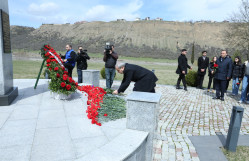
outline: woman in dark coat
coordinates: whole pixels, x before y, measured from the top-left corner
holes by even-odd
[[[243,73],[242,75],[242,71],[241,58],[238,56],[236,57],[235,58],[232,69],[232,77],[233,81],[232,86],[232,94],[233,96],[238,95],[238,91],[240,86],[240,83],[242,79]]]
[[[214,56],[212,60],[209,64],[208,71],[209,71],[208,75],[209,77],[208,88],[208,92],[210,92],[210,88],[213,81],[213,93],[215,89],[215,86],[214,75],[215,73],[214,64],[216,64],[217,59],[216,55],[215,58]]]

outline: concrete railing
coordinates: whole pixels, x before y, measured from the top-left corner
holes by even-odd
[[[133,93],[127,96],[127,116],[126,114],[127,122],[127,128],[130,129],[142,131],[149,132],[149,135],[147,139],[146,146],[146,161],[150,161],[153,160],[153,143],[154,135],[156,131],[158,123],[159,105],[161,94],[153,93],[137,92],[133,92]]]

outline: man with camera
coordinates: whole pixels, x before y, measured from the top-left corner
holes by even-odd
[[[87,50],[83,50],[83,48],[84,47],[80,46],[78,48],[77,59],[76,57],[77,66],[78,82],[78,83],[82,83],[82,70],[87,70],[88,64],[87,65],[87,60],[90,60],[90,58],[87,53]]]
[[[110,45],[110,43],[106,43],[106,46],[104,52],[104,56],[103,60],[105,63],[105,67],[106,83],[106,88],[110,89],[113,83],[114,78],[116,73],[115,68],[118,57],[118,55],[114,50],[114,45]]]
[[[68,74],[71,78],[72,77],[72,73],[73,69],[75,66],[76,60],[75,62],[76,56],[76,54],[72,48],[72,45],[67,44],[66,47],[66,51],[67,49],[65,56],[61,56],[62,59],[64,59],[64,64],[65,68],[68,70]]]

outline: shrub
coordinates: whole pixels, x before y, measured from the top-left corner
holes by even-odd
[[[105,79],[106,79],[105,71],[105,67],[103,67],[100,72],[102,78]],[[114,79],[116,77],[116,73],[115,72],[115,76]]]
[[[100,72],[103,79],[106,79],[105,72],[105,68],[104,66]]]
[[[186,82],[188,86],[196,87],[197,85],[197,72],[195,71],[189,71],[189,72],[186,76]]]

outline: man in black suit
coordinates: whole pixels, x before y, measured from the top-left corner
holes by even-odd
[[[179,74],[179,77],[177,82],[176,89],[183,89],[180,86],[181,79],[182,81],[184,86],[184,90],[187,91],[186,80],[185,81],[185,76],[187,73],[187,68],[191,69],[193,68],[189,66],[187,61],[188,61],[186,56],[187,52],[187,50],[186,49],[182,49],[181,54],[178,58],[178,67],[176,71],[177,74]]]
[[[199,57],[198,62],[198,69],[197,84],[197,88],[202,89],[203,89],[203,82],[206,72],[207,67],[208,69],[209,63],[209,58],[207,56],[207,51],[203,51],[202,54],[202,55],[203,56]]]
[[[124,76],[121,84],[119,88],[119,89],[114,91],[113,94],[117,94],[123,92],[127,89],[131,82],[131,81],[135,82],[134,88],[133,91],[146,92],[155,93],[155,89],[156,83],[158,80],[154,73],[151,71],[140,66],[126,63],[124,63],[117,66],[116,65],[116,69],[120,74],[124,74]]]
[[[224,101],[224,93],[226,89],[227,81],[228,80],[231,78],[232,70],[232,63],[231,59],[227,57],[227,53],[226,50],[222,50],[221,55],[217,61],[215,62],[218,64],[218,68],[216,69],[215,76],[216,93],[216,97],[212,98],[215,99],[221,99],[221,101]]]

